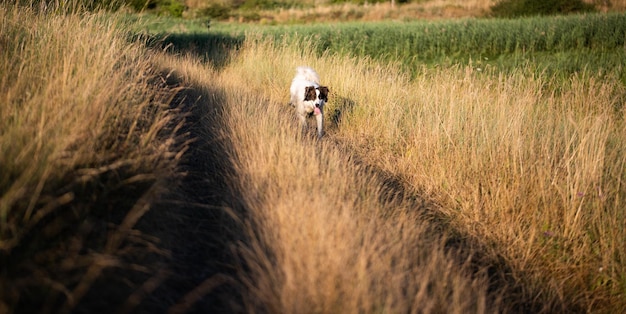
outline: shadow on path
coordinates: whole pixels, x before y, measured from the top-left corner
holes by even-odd
[[[234,313],[243,312],[241,290],[235,276],[237,261],[234,244],[245,239],[242,222],[246,214],[245,206],[240,202],[236,192],[231,189],[229,179],[234,178],[235,172],[228,155],[229,145],[223,120],[223,92],[207,86],[192,86],[181,89],[173,103],[185,118],[182,127],[178,130],[180,137],[187,140],[187,147],[179,165],[180,178],[173,179],[168,192],[143,219],[137,229],[161,239],[161,246],[171,252],[171,256],[163,260],[168,276],[141,304],[137,310],[146,313]],[[166,83],[170,87],[179,86],[183,80],[170,73]]]
[[[230,60],[232,52],[240,49],[244,41],[244,36],[231,36],[226,34],[214,33],[180,33],[176,34],[160,35],[155,36],[151,46],[164,49],[173,54],[187,54],[199,59],[212,65],[217,69],[223,68]]]

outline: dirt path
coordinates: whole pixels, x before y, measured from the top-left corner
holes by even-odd
[[[239,202],[236,193],[230,189],[226,178],[231,177],[233,171],[225,152],[225,142],[220,138],[219,123],[212,129],[208,130],[202,125],[201,118],[208,114],[218,117],[221,110],[218,106],[210,108],[214,112],[204,112],[205,107],[196,106],[196,101],[201,95],[195,91],[188,89],[181,91],[173,102],[181,112],[185,120],[179,133],[188,146],[182,158],[179,168],[180,177],[172,180],[169,191],[142,220],[138,229],[162,239],[161,245],[171,252],[171,256],[162,260],[169,277],[153,292],[137,307],[138,312],[155,313],[161,312],[234,313],[242,312],[239,288],[234,280],[236,259],[232,250],[233,243],[243,240],[241,226],[239,219],[245,216],[245,210]],[[179,86],[179,79],[171,76],[167,84],[171,87]],[[220,91],[210,91],[219,105]]]

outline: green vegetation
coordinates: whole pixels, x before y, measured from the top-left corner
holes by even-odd
[[[258,26],[243,24],[214,23],[211,29],[197,27],[198,23],[193,21],[172,21],[169,27],[162,23],[152,33],[167,32],[173,43],[183,48],[187,45],[202,46],[203,36],[219,36],[230,45],[242,41],[245,35],[253,36],[257,33],[295,44],[304,39],[315,42],[314,48],[318,54],[337,53],[361,58],[366,57],[385,62],[399,63],[407,71],[414,75],[421,73],[422,67],[445,66],[457,64],[472,65],[481,70],[511,72],[530,65],[534,71],[560,75],[565,78],[574,73],[585,71],[606,73],[610,72],[626,82],[625,59],[626,15],[622,13],[612,13],[512,19],[468,19],[448,21],[379,22],[375,23],[354,22],[337,24]],[[190,32],[180,32],[180,25],[187,25],[183,29],[196,29]]]
[[[573,13],[590,12],[594,10],[594,4],[586,3],[581,0],[501,0],[491,8],[493,15],[499,17],[515,17],[539,15],[545,15],[566,14]]]

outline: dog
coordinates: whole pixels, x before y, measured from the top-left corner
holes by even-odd
[[[296,68],[296,74],[292,81],[290,89],[291,98],[290,103],[295,109],[297,116],[304,132],[306,129],[306,117],[315,116],[317,128],[317,137],[321,138],[324,133],[323,128],[324,106],[328,99],[329,88],[325,86],[321,86],[319,76],[315,70],[307,66],[300,66]]]

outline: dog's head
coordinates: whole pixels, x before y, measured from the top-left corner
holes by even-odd
[[[305,96],[304,100],[307,101],[315,101],[315,106],[318,107],[322,106],[324,103],[328,101],[328,95],[329,89],[325,86],[321,86],[317,87],[313,86],[307,86],[305,90]]]

